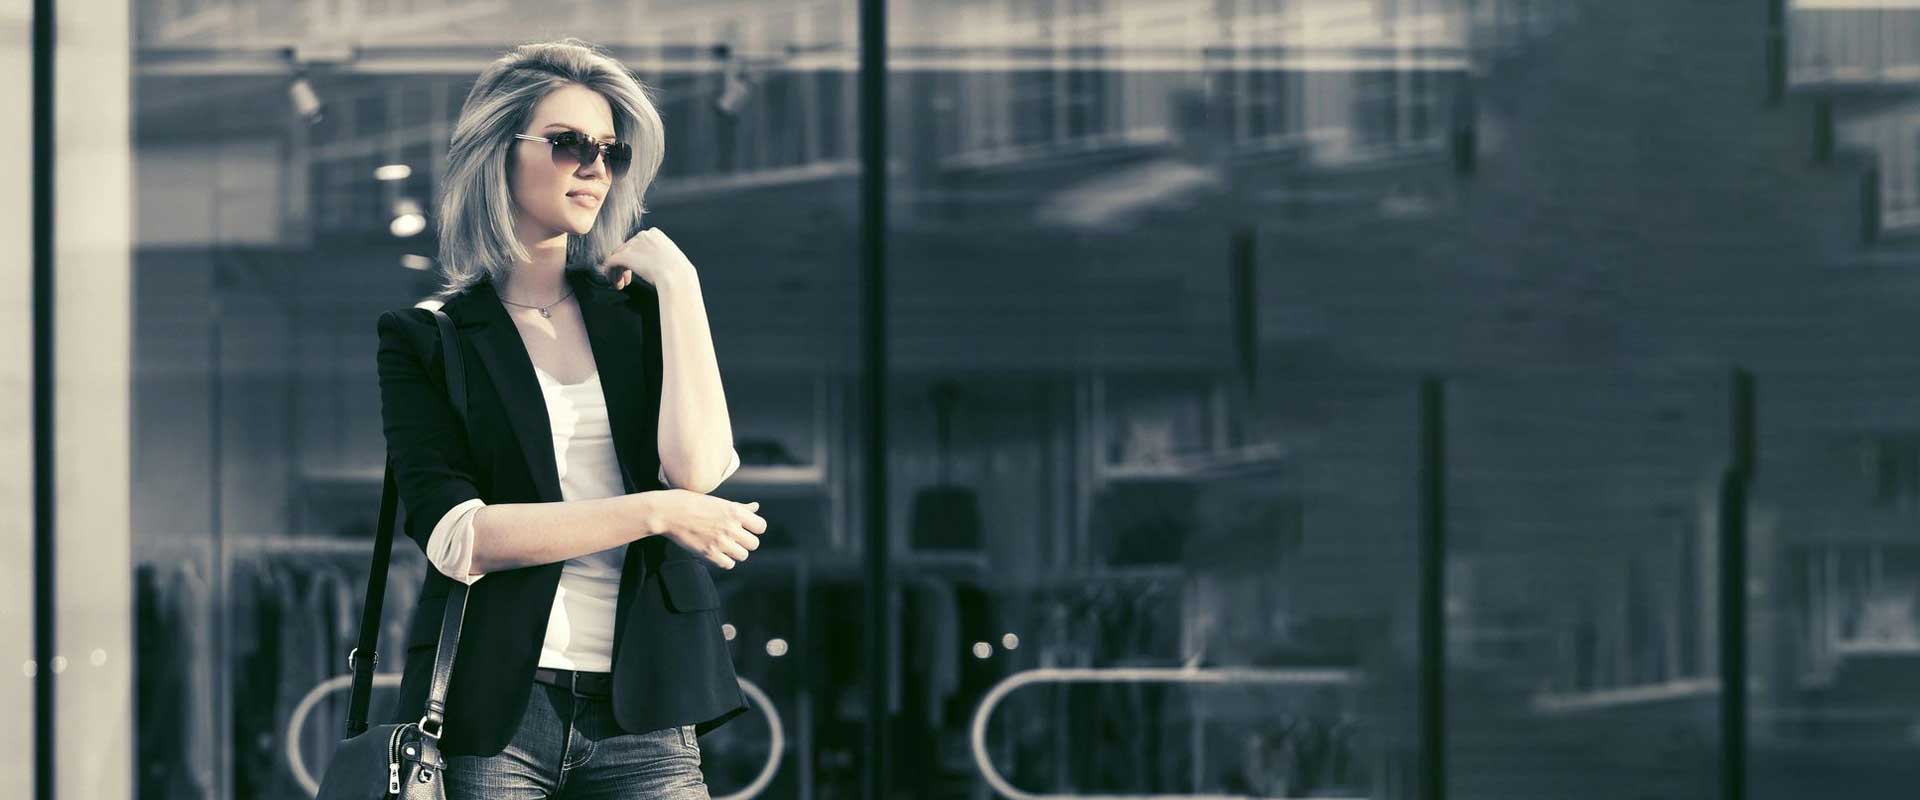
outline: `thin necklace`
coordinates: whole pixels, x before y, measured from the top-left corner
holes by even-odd
[[[529,305],[516,303],[500,298],[502,302],[517,306],[538,309],[544,318],[551,318],[550,308],[571,296],[573,290],[569,289],[566,294],[552,303],[542,306]]]

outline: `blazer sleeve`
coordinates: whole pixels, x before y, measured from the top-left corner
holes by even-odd
[[[431,372],[440,369],[438,357],[423,365],[420,353],[439,353],[439,329],[427,309],[410,308],[385,312],[378,318],[378,370],[383,426],[388,456],[392,461],[397,488],[405,510],[403,530],[427,553],[432,530],[455,506],[480,497],[467,438],[443,386],[443,376]]]

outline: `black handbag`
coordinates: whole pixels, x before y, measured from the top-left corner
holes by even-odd
[[[456,580],[447,600],[423,716],[418,721],[367,726],[366,718],[377,655],[377,643],[397,505],[397,493],[390,454],[386,466],[379,522],[358,640],[348,659],[354,677],[345,734],[328,763],[316,800],[444,800],[445,761],[439,750],[450,673],[461,630],[469,586]],[[466,417],[464,371],[451,319],[439,309],[431,309],[438,323],[450,399],[464,426]],[[423,353],[422,363],[431,363]]]

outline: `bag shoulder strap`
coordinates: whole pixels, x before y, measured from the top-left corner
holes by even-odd
[[[349,666],[353,673],[352,689],[346,723],[346,738],[351,738],[367,730],[366,718],[375,666],[378,660],[377,645],[398,502],[391,453],[386,461],[379,518],[357,645],[349,657]],[[463,622],[469,586],[456,580],[445,609],[429,694],[420,725],[423,733],[438,738],[445,716],[445,700],[454,656]],[[436,307],[432,311],[439,330],[449,400],[464,429],[467,415],[464,365],[451,319]],[[421,364],[431,364],[430,353],[421,353]]]

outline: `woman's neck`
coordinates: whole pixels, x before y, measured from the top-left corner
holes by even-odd
[[[556,302],[565,296],[568,289],[564,273],[566,262],[567,235],[560,235],[532,242],[523,239],[523,246],[529,256],[527,260],[517,263],[499,288],[498,294],[503,300],[524,305],[543,306]]]

